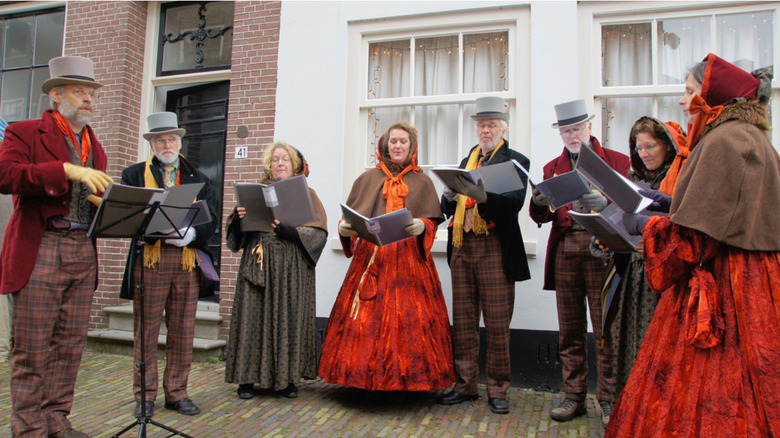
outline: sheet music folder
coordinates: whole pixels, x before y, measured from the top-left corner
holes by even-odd
[[[271,223],[276,219],[288,226],[298,226],[316,219],[305,175],[298,175],[270,184],[248,183],[238,182],[234,185],[238,199],[238,204],[246,209],[246,213],[241,222],[242,231],[256,231],[271,232]]]
[[[136,237],[144,224],[148,220],[144,235],[150,237],[172,237],[168,234],[181,228],[196,225],[195,220],[202,220],[204,214],[198,211],[204,209],[210,223],[210,214],[205,202],[192,203],[205,183],[186,184],[164,189],[128,186],[111,182],[106,190],[103,199],[91,224],[88,233],[88,237],[106,237],[111,238]],[[148,218],[152,205],[156,202],[160,204],[152,217]]]
[[[372,218],[367,218],[344,204],[340,204],[344,218],[358,234],[358,237],[369,241],[378,246],[383,246],[413,237],[403,229],[414,222],[411,213],[405,208],[388,213]]]
[[[615,252],[624,253],[636,251],[636,248],[640,246],[641,235],[631,235],[622,224],[622,220],[624,213],[616,203],[612,203],[599,213],[580,213],[573,211],[569,211],[569,215],[595,236],[600,242],[604,246]]]
[[[455,188],[455,176],[462,175],[475,185],[480,178],[482,179],[486,192],[500,194],[521,189],[525,186],[516,169],[515,166],[523,168],[514,160],[504,162],[485,166],[469,171],[464,169],[449,167],[434,167],[430,171],[439,178],[445,185],[454,190]]]

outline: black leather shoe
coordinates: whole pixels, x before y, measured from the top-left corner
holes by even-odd
[[[498,398],[489,398],[488,401],[489,406],[492,412],[496,414],[508,414],[509,410],[508,403],[506,399]]]
[[[253,398],[254,394],[253,386],[255,386],[251,383],[249,384],[241,384],[238,386],[237,393],[239,398],[244,399],[249,399]]]
[[[479,399],[479,395],[464,395],[457,392],[453,390],[450,392],[441,396],[437,399],[437,403],[443,405],[453,405],[461,403],[467,401],[471,401]]]
[[[195,415],[200,413],[200,409],[188,398],[184,398],[174,403],[165,402],[165,408],[171,410],[175,410],[179,413],[185,415]]]
[[[298,396],[298,390],[296,386],[292,383],[290,383],[286,388],[280,391],[279,390],[279,394],[287,398],[297,398]]]
[[[146,410],[146,414],[147,418],[152,418],[154,411],[154,403],[151,401],[146,401],[145,404]],[[142,403],[138,401],[134,411],[134,416],[139,419],[142,415]]]

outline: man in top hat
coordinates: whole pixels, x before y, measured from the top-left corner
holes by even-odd
[[[119,297],[134,300],[134,358],[137,363],[141,361],[140,340],[140,308],[139,295],[134,293],[143,268],[144,296],[144,361],[146,365],[145,394],[141,393],[140,369],[136,368],[134,375],[135,417],[142,417],[142,401],[146,404],[145,415],[151,418],[158,388],[157,353],[158,337],[164,310],[167,324],[166,365],[163,380],[166,408],[188,416],[198,414],[200,410],[187,395],[187,384],[191,365],[196,313],[200,286],[200,280],[197,268],[199,264],[211,264],[211,255],[206,242],[213,234],[218,222],[208,178],[180,155],[185,129],[179,128],[176,113],[160,112],[147,117],[149,132],[142,135],[150,144],[153,155],[146,161],[129,166],[122,173],[121,184],[139,187],[166,188],[182,184],[205,183],[196,199],[208,202],[213,222],[182,229],[170,238],[144,242],[143,255],[136,260],[136,240],[132,242]]]
[[[551,411],[551,417],[557,421],[566,421],[586,413],[585,400],[587,389],[587,300],[596,343],[598,382],[596,396],[602,411],[602,420],[606,426],[611,412],[612,372],[612,349],[608,337],[602,337],[601,283],[605,272],[603,261],[593,256],[589,250],[592,235],[570,217],[569,210],[580,212],[602,211],[607,205],[607,199],[598,192],[587,193],[578,200],[555,210],[550,205],[552,200],[534,189],[530,211],[531,218],[541,227],[542,223],[553,221],[546,254],[544,290],[555,290],[559,324],[559,354],[562,364],[564,399],[559,406]],[[630,164],[629,158],[622,153],[602,148],[598,140],[591,135],[591,120],[595,115],[588,115],[584,100],[580,99],[554,106],[558,121],[551,126],[558,130],[565,146],[561,155],[545,165],[543,169],[544,180],[573,170],[582,147],[589,147],[612,168],[626,177]]]
[[[0,151],[0,192],[14,195],[14,209],[7,227],[0,258],[0,294],[11,294],[13,342],[11,360],[12,434],[17,437],[84,437],[88,435],[73,429],[67,417],[73,404],[74,388],[82,353],[85,345],[92,298],[97,285],[97,260],[95,240],[86,236],[101,194],[112,180],[105,172],[107,164],[106,154],[89,125],[94,111],[96,89],[103,86],[94,80],[93,63],[90,59],[74,56],[62,56],[49,61],[50,78],[43,83],[41,90],[49,96],[51,108],[43,113],[41,119],[17,122],[7,127]]]
[[[496,414],[507,414],[509,410],[506,393],[511,381],[509,345],[509,326],[514,308],[515,282],[530,278],[522,235],[518,223],[518,213],[525,202],[526,188],[500,194],[486,192],[481,179],[475,184],[459,176],[455,188],[445,188],[441,203],[443,214],[452,217],[449,225],[447,253],[452,277],[453,299],[453,330],[454,360],[457,379],[452,391],[438,398],[440,404],[451,405],[479,398],[477,385],[478,367],[480,309],[487,329],[487,359],[486,370],[489,407]],[[475,127],[479,142],[461,162],[459,167],[469,170],[504,162],[514,159],[526,169],[530,166],[529,158],[512,149],[505,138],[509,117],[502,97],[480,97],[476,101]],[[525,187],[527,177],[518,170]]]

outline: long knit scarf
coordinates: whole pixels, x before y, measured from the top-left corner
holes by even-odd
[[[161,238],[153,244],[146,244],[144,250],[144,266],[150,268],[154,268],[160,259]],[[196,265],[196,249],[188,247],[183,247],[181,265],[183,270],[190,272]],[[159,188],[151,170],[152,165],[153,155],[146,163],[144,177],[144,183],[146,188]],[[181,168],[177,173],[176,185],[180,185]]]
[[[69,139],[80,155],[82,166],[86,166],[91,149],[91,143],[89,127],[85,125],[84,131],[81,137],[81,145],[77,140],[75,133],[69,124],[59,111],[55,110],[52,113],[54,119],[61,132]]]
[[[472,229],[475,234],[488,234],[487,222],[479,215],[478,208],[476,208],[476,201],[464,195],[458,195],[458,199],[455,214],[453,218],[453,246],[460,247],[462,243],[463,229],[464,220],[467,209],[473,208],[473,224]],[[479,158],[481,154],[481,146],[477,146],[470,155],[466,165],[465,170],[473,170],[477,168],[479,164]],[[495,147],[488,160],[489,161],[504,144],[503,139],[499,145]]]

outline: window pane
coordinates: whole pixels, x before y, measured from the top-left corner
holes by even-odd
[[[29,79],[30,70],[9,71],[3,73],[0,93],[2,96],[2,103],[0,106],[0,117],[8,122],[26,120],[28,111],[28,93],[30,88]]]
[[[457,35],[432,38],[420,38],[415,41],[415,95],[426,96],[458,93],[458,83],[459,79],[457,70],[458,62],[458,39]]]
[[[658,119],[664,122],[671,121],[677,122],[686,133],[688,129],[687,122],[682,111],[682,107],[679,105],[679,101],[682,96],[667,96],[658,98]]]
[[[631,127],[641,116],[652,115],[652,97],[643,97],[641,98],[607,98],[603,107],[602,114],[602,138],[599,139],[603,146],[623,153],[629,155],[628,142]]]
[[[7,35],[4,58],[4,68],[9,68],[29,66],[32,58],[32,28],[33,16],[29,16],[6,20],[7,31]]]
[[[612,25],[606,25],[602,27],[602,86],[648,85],[652,83],[651,47],[651,23],[634,23],[636,24]]]
[[[165,10],[165,24],[162,32],[163,38],[167,37],[163,45],[162,56],[162,72],[168,72],[222,66],[229,67],[231,63],[232,45],[232,29],[226,29],[228,26],[232,28],[234,7],[233,2],[210,2],[203,5],[199,4],[172,7]]]
[[[736,64],[745,70],[751,72],[756,69],[773,65],[773,56],[772,31],[773,25],[772,14],[768,12],[754,13],[717,16],[716,21],[717,55]]]
[[[478,143],[478,138],[476,132],[476,121],[470,117],[472,115],[476,113],[476,104],[463,104],[463,113],[464,117],[462,134],[463,142],[460,146],[458,155],[460,160],[474,146]]]
[[[496,32],[492,33],[463,35],[464,70],[463,74],[464,80],[464,93],[470,93],[500,91],[508,90],[508,73],[507,69],[508,55],[508,32]]]
[[[397,121],[411,121],[412,113],[411,107],[391,107],[389,108],[370,108],[368,116],[369,125],[366,149],[367,151],[367,159],[366,166],[373,166],[377,164],[376,155],[377,144],[381,135],[388,129],[391,124]]]
[[[0,20],[0,68],[4,67],[3,66],[3,64],[5,49],[5,44],[4,42],[8,40],[7,36],[5,34],[5,22],[4,20]]]
[[[51,14],[37,15],[35,42],[35,54],[33,64],[39,65],[43,64],[47,64],[50,59],[61,56],[63,43],[64,21],[64,12],[60,12]]]
[[[694,18],[672,19],[658,22],[658,40],[659,84],[681,84],[685,83],[688,68],[700,61],[709,53],[713,51],[711,45],[711,21],[709,17],[692,17]]]
[[[48,67],[42,67],[40,68],[33,69],[32,74],[33,74],[31,87],[30,91],[32,96],[29,114],[27,118],[32,119],[39,118],[43,112],[45,110],[49,108],[49,100],[48,96],[42,92],[41,87],[44,81],[50,77]]]
[[[459,164],[458,134],[457,129],[458,105],[430,105],[415,107],[415,125],[418,130],[418,142],[419,146],[418,161],[419,165],[436,165]]]
[[[375,43],[369,45],[368,93],[368,98],[381,98],[404,97],[409,96],[409,79],[410,73],[409,68],[410,39]]]

